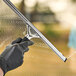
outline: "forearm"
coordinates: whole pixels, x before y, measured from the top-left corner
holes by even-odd
[[[0,67],[0,76],[4,76],[2,75],[4,74],[2,69]]]

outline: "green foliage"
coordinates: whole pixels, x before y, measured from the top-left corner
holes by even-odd
[[[57,39],[62,35],[58,34],[60,33],[54,30],[54,26],[57,26],[55,24],[51,23],[52,24],[45,23],[44,26],[45,26],[45,30],[44,31],[46,36],[47,34],[48,39],[49,37],[53,38],[57,38]]]
[[[48,30],[47,32],[46,30],[46,34],[49,38],[49,36],[53,38],[59,38],[60,36],[61,35],[57,32],[52,30]]]

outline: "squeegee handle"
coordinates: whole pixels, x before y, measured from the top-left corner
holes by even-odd
[[[44,42],[46,44],[59,56],[64,62],[68,59],[62,55],[62,53],[57,50],[55,46],[54,48],[54,46],[42,33],[29,21],[18,9],[14,6],[10,0],[2,0],[16,13],[23,21],[23,22],[30,26],[39,36]]]

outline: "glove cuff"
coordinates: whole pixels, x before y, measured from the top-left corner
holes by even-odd
[[[0,59],[0,68],[3,70],[4,74],[4,76],[7,71],[7,67],[5,59],[4,60],[1,56]]]

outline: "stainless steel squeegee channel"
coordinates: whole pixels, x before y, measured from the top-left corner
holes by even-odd
[[[42,34],[30,21],[17,9],[12,3],[10,0],[3,0],[15,13],[21,18],[23,22],[30,26],[39,36],[43,41],[43,42],[49,46],[61,59],[65,62],[67,59],[67,58],[63,56],[61,52],[59,52],[55,46]]]

